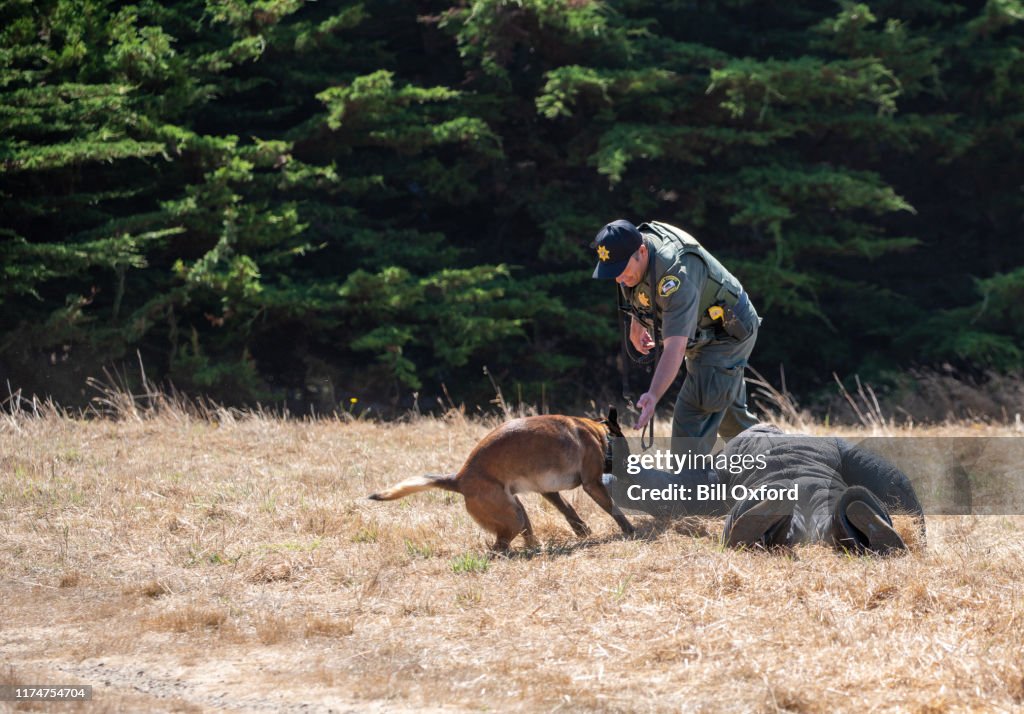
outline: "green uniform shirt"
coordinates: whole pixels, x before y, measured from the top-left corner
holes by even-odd
[[[655,292],[653,303],[661,323],[661,333],[663,337],[686,337],[692,342],[697,333],[699,300],[708,277],[707,267],[699,255],[685,251],[675,242],[662,239],[650,233],[643,233],[644,239],[654,257],[653,261]],[[649,331],[653,328],[649,277],[646,273],[640,283],[634,288],[621,286],[627,303],[634,308],[634,313]]]

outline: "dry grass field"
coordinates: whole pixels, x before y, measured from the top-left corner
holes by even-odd
[[[492,423],[452,415],[387,424],[346,420],[291,421],[219,411],[203,418],[170,408],[154,416],[83,420],[54,414],[0,419],[0,683],[92,684],[95,694],[89,705],[16,705],[53,711],[708,711],[1010,711],[1024,709],[1024,517],[945,517],[929,519],[928,545],[903,558],[847,557],[819,547],[799,548],[790,556],[723,550],[717,540],[722,522],[662,523],[634,515],[638,537],[624,540],[613,521],[578,490],[568,496],[596,534],[580,542],[554,508],[532,495],[523,499],[545,548],[539,552],[489,558],[487,535],[469,518],[458,495],[428,491],[391,504],[366,501],[364,495],[412,474],[454,471]],[[1013,435],[997,427],[949,427],[924,433]]]

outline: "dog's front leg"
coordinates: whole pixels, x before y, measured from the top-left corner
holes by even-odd
[[[559,492],[545,492],[542,495],[548,502],[555,506],[566,519],[578,537],[586,537],[590,535],[591,531],[572,506],[566,502]]]
[[[583,488],[598,504],[603,509],[613,517],[625,535],[633,535],[635,532],[635,528],[628,519],[614,503],[604,484],[599,478],[596,480],[584,481]]]

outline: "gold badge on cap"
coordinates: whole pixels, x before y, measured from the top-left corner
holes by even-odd
[[[602,245],[597,247],[597,251],[599,259],[603,262],[608,260],[610,257],[610,253],[606,246]]]

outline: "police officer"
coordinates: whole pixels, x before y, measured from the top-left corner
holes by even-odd
[[[760,320],[741,284],[699,242],[680,228],[653,221],[637,227],[625,220],[614,221],[601,229],[592,245],[599,257],[593,278],[615,279],[630,317],[629,339],[636,351],[646,355],[655,347],[652,335],[655,319],[659,320],[663,349],[648,390],[635,402],[640,414],[635,428],[643,429],[652,418],[656,405],[676,378],[685,356],[686,376],[674,406],[672,437],[695,439],[689,450],[710,454],[719,432],[727,440],[758,421],[747,409],[744,369],[755,344]]]

